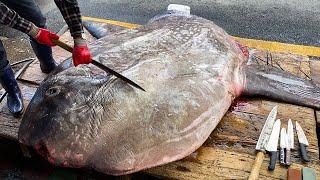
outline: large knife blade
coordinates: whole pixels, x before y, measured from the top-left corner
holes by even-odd
[[[261,132],[255,149],[259,151],[265,151],[266,146],[269,140],[269,138],[271,134],[274,123],[276,119],[277,111],[277,106],[275,106],[270,112],[265,123],[263,128]]]
[[[270,155],[270,163],[268,167],[269,170],[273,171],[275,168],[276,161],[277,157],[277,150],[279,138],[281,123],[280,119],[278,119],[274,124],[271,135],[270,136],[268,143],[266,147],[266,151],[268,151]]]
[[[286,151],[285,151],[287,147],[287,136],[286,129],[284,128],[281,129],[280,138],[280,164],[282,165],[286,165],[285,158]]]
[[[289,119],[288,122],[287,130],[288,146],[286,149],[286,164],[290,166],[291,164],[291,149],[294,149],[294,140],[293,125],[291,119]]]
[[[131,80],[125,77],[119,73],[111,69],[97,61],[93,59],[92,60],[92,64],[105,71],[117,77],[131,85],[143,91],[146,91],[143,88]],[[62,48],[72,53],[73,49],[72,47],[65,43],[59,40],[57,40],[53,39],[52,42]]]
[[[266,145],[269,140],[270,135],[272,131],[273,126],[276,118],[277,112],[277,106],[275,106],[270,112],[266,120],[262,130],[259,137],[257,144],[255,149],[258,151],[249,177],[249,180],[258,179],[259,173],[259,171],[265,155],[265,151]]]
[[[303,130],[298,122],[296,120],[296,129],[298,136],[299,143],[300,147],[301,156],[304,162],[309,162],[310,160],[307,155],[307,151],[306,147],[309,146],[308,140],[307,139],[305,135]]]

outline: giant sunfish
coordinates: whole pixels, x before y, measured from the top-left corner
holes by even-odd
[[[90,45],[95,59],[112,68],[141,85],[147,91],[144,92],[131,86],[123,81],[101,71],[92,65],[84,65],[73,67],[70,58],[62,63],[57,70],[40,85],[29,105],[23,118],[19,132],[19,139],[21,143],[32,147],[41,155],[54,165],[66,167],[91,168],[103,173],[114,175],[123,175],[178,160],[188,156],[203,144],[227,111],[234,99],[244,94],[263,96],[296,104],[317,108],[320,104],[320,93],[319,88],[309,81],[299,78],[275,68],[246,64],[246,57],[237,44],[226,32],[211,21],[192,15],[172,13],[154,19],[140,28],[120,31],[98,40]]]

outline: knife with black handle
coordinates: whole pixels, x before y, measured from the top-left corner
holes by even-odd
[[[280,119],[278,119],[274,124],[270,138],[266,147],[266,149],[269,153],[270,157],[270,163],[268,167],[269,170],[272,171],[275,169],[276,162],[277,158],[277,150],[279,138],[281,123]]]
[[[271,151],[270,153],[269,151],[270,158],[270,162],[268,168],[268,170],[273,171],[275,168],[277,157],[277,151]]]
[[[309,144],[305,135],[299,123],[296,120],[296,129],[298,136],[299,143],[300,147],[301,156],[304,162],[310,162],[310,160],[307,154],[307,148],[305,147],[309,146]]]
[[[300,148],[301,156],[304,162],[310,162],[310,160],[307,154],[307,150],[306,147],[308,146],[302,143],[298,143],[300,144]]]

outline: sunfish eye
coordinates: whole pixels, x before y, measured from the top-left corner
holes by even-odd
[[[55,86],[57,87],[52,87],[48,89],[45,93],[46,96],[51,97],[58,95],[61,91],[61,87],[59,86]]]

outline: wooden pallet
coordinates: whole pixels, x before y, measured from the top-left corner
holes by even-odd
[[[302,164],[299,153],[298,148],[297,136],[295,136],[295,148],[292,152],[293,167],[300,168],[304,166],[314,168],[317,172],[318,177],[320,177],[320,171],[319,150],[316,129],[317,123],[320,128],[320,112],[316,112],[312,109],[263,99],[255,99],[239,98],[233,105],[207,140],[202,147],[185,159],[161,166],[149,169],[144,172],[153,176],[164,178],[193,179],[240,179],[247,178],[249,174],[255,158],[255,152],[254,148],[263,125],[270,110],[276,105],[278,105],[278,116],[282,121],[282,126],[286,127],[289,118],[300,123],[305,132],[310,144],[308,148],[311,162],[307,164]],[[250,63],[265,64],[275,66],[299,76],[313,81],[320,84],[320,62],[317,58],[313,58],[286,53],[276,53],[263,51],[255,49],[250,49],[251,56]],[[19,79],[21,89],[27,106],[33,95],[38,85],[44,79],[46,75],[41,73],[38,62],[34,62]],[[0,135],[16,140],[20,119],[14,119],[8,111],[4,101],[0,106]],[[277,165],[274,172],[269,172],[267,168],[269,161],[268,156],[264,161],[260,173],[260,179],[286,179],[286,174],[287,168]],[[70,57],[69,53],[55,46],[54,51],[55,58],[60,61]],[[66,32],[61,39],[72,44],[70,34]],[[87,34],[88,39],[93,40],[91,36]],[[110,26],[106,25],[110,30]]]

